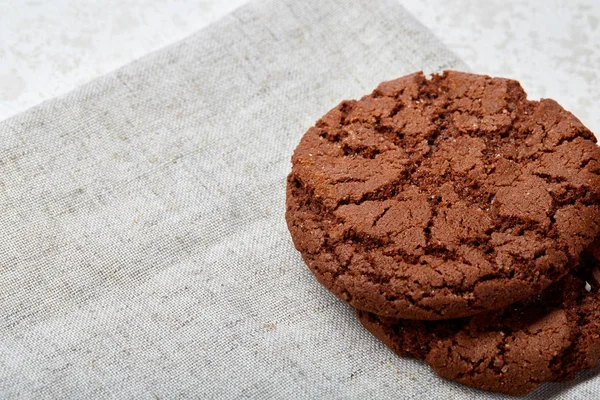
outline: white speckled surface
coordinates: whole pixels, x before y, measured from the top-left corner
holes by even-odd
[[[189,35],[236,8],[248,0],[62,0],[43,1],[26,0],[0,0],[0,121],[41,102],[67,92],[93,79]]]
[[[115,0],[57,0],[52,2],[0,0],[0,121],[43,101],[59,95],[131,61],[188,35],[241,5],[248,0],[130,0],[126,2]],[[600,133],[600,54],[600,0],[553,0],[541,1],[525,0],[476,2],[472,0],[400,0],[419,20],[431,29],[476,72],[519,79],[532,98],[551,97],[573,112],[594,132]]]

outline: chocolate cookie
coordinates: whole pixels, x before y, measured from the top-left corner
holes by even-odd
[[[360,321],[371,333],[400,355],[408,355],[423,359],[441,376],[479,389],[495,391],[513,395],[520,395],[530,392],[543,382],[572,379],[575,373],[581,370],[595,367],[600,356],[600,284],[597,266],[594,270],[589,264],[581,270],[573,271],[561,280],[551,285],[540,295],[502,311],[494,311],[459,320],[437,321],[393,320],[363,311],[357,312]],[[586,280],[591,283],[586,289]]]
[[[321,283],[353,307],[397,318],[437,320],[461,317],[503,307],[536,294],[565,275],[577,263],[581,252],[600,232],[600,152],[593,134],[576,118],[553,100],[529,101],[517,81],[448,71],[427,79],[421,72],[382,84],[369,95],[357,101],[345,101],[329,112],[305,133],[292,158],[293,169],[288,178],[286,218],[295,246]]]

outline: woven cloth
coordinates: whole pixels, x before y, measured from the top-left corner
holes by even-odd
[[[360,327],[352,310],[320,286],[295,252],[284,222],[285,186],[292,151],[307,128],[342,99],[359,97],[371,91],[379,82],[419,70],[467,69],[461,62],[393,0],[255,1],[189,38],[146,57],[58,99],[50,101],[0,124],[0,398],[257,398],[374,398],[427,399],[499,398],[440,379],[421,362],[397,357]],[[578,385],[546,385],[536,396],[564,395],[568,399],[589,399],[600,390],[598,382],[583,376]]]

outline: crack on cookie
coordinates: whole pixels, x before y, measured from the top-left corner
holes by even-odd
[[[384,217],[387,212],[391,209],[391,206],[389,206],[384,209],[382,213],[381,213],[373,219],[373,221],[371,227],[374,227],[380,219]]]
[[[369,159],[373,159],[375,158],[384,151],[375,148],[371,148],[367,146],[359,146],[351,147],[349,144],[345,143],[341,147],[343,152],[345,156],[359,156],[363,158]]]
[[[344,177],[331,181],[332,185],[343,183],[363,183],[367,181],[367,179],[358,177],[354,177],[346,176],[348,177]]]
[[[399,192],[401,189],[400,182],[406,178],[399,178],[375,190],[369,192],[365,192],[359,199],[353,200],[349,198],[345,198],[339,201],[336,206],[332,210],[333,213],[342,206],[351,204],[356,205],[360,205],[367,201],[374,201],[378,200],[382,201],[382,195],[384,200],[388,200],[397,197]]]
[[[591,157],[590,158],[581,162],[579,166],[580,169],[585,169],[592,161],[597,162],[598,162],[598,159]]]
[[[568,181],[567,178],[559,176],[554,176],[548,173],[533,172],[533,175],[541,178],[545,180],[547,183],[552,184],[558,184],[563,183]]]
[[[354,108],[356,101],[349,101],[345,100],[340,104],[339,109],[341,113],[341,118],[340,127],[346,126],[347,122],[347,118],[349,114]]]

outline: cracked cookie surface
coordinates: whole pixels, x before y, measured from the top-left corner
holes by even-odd
[[[513,395],[527,394],[543,382],[572,379],[577,371],[595,367],[600,357],[600,273],[597,260],[584,260],[581,267],[571,271],[567,276],[552,284],[539,295],[499,311],[493,311],[462,319],[442,321],[395,320],[363,311],[357,311],[360,322],[376,337],[398,354],[412,356],[423,360],[442,377],[477,388]]]
[[[600,151],[591,132],[553,100],[529,101],[517,81],[450,71],[427,80],[421,72],[383,83],[370,94],[357,101],[345,101],[325,115],[305,133],[292,158],[292,171],[288,177],[286,219],[295,245],[314,274],[324,286],[356,308],[391,317],[434,320],[463,317],[503,307],[536,294],[565,275],[579,260],[579,255],[600,232]]]

